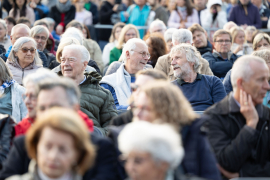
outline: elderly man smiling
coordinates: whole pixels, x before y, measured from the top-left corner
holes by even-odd
[[[138,71],[143,69],[150,57],[146,43],[142,40],[137,38],[134,38],[127,41],[123,48],[122,55],[124,62],[119,68],[116,72],[110,75],[104,76],[100,83],[103,88],[110,90],[114,98],[114,102],[116,106],[117,110],[123,109],[127,109],[128,105],[128,98],[130,97],[131,93],[131,88],[130,84],[135,82],[135,75]]]
[[[173,69],[174,75],[177,79],[172,82],[174,84],[178,86],[182,91],[192,106],[195,111],[203,111],[215,103],[223,99],[226,95],[224,87],[221,81],[216,76],[212,76],[204,75],[198,73],[200,66],[200,55],[196,48],[188,44],[182,44],[174,47],[171,51],[170,55],[172,59],[171,65]]]
[[[107,126],[109,125],[111,118],[117,115],[116,109],[115,111],[114,107],[114,103],[113,98],[110,92],[98,85],[100,80],[101,80],[101,76],[96,72],[84,73],[90,58],[90,55],[88,51],[84,46],[80,45],[69,45],[65,46],[62,52],[61,63],[61,72],[63,76],[68,77],[74,80],[79,87],[81,92],[80,107],[83,112],[88,115],[89,118],[93,120],[95,126],[100,130],[103,135],[107,135]]]

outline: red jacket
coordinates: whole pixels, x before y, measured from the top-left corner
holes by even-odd
[[[32,123],[34,123],[35,120],[31,118],[28,116],[26,116],[26,117],[22,119],[22,121],[18,123],[15,127],[15,136],[23,135],[26,134],[27,130],[31,127]],[[91,119],[90,120],[86,114],[79,110],[78,112],[79,116],[83,119],[87,126],[90,132],[93,132],[94,129],[93,128],[94,124],[93,126],[93,121]]]

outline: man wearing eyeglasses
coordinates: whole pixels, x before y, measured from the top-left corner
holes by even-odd
[[[232,67],[234,63],[239,56],[231,52],[232,38],[231,34],[227,31],[222,29],[215,32],[213,37],[215,50],[214,49],[213,53],[209,52],[205,53],[202,57],[208,61],[211,69],[215,76],[219,77],[222,81],[223,80],[227,73]]]
[[[90,59],[90,55],[88,51],[84,46],[80,45],[75,45],[71,45],[65,46],[62,52],[61,63],[61,71],[57,74],[73,79],[79,87],[81,92],[80,107],[81,111],[85,113],[89,118],[93,120],[95,127],[100,131],[103,136],[107,135],[107,128],[110,123],[110,121],[113,117],[117,115],[114,104],[113,98],[110,92],[99,86],[99,81],[101,80],[101,76],[95,71],[88,73],[84,73],[88,63]]]
[[[37,45],[37,49],[42,52],[44,53],[47,58],[47,66],[49,66],[52,61],[56,59],[54,55],[51,53],[45,48],[47,44],[47,40],[48,40],[50,34],[48,29],[44,26],[40,25],[38,25],[31,28],[31,32],[30,34],[32,38],[36,41]]]
[[[104,76],[100,82],[100,85],[106,89],[110,91],[113,96],[115,105],[116,105],[117,110],[126,110],[129,105],[128,100],[131,94],[131,83],[135,83],[135,75],[138,71],[143,70],[143,69],[150,57],[146,43],[142,40],[137,38],[134,38],[127,41],[123,48],[122,55],[121,55],[123,59],[124,63],[120,66],[116,72],[110,75]]]

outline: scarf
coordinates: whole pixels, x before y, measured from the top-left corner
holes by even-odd
[[[64,4],[59,2],[59,0],[57,0],[56,6],[58,10],[62,13],[64,13],[70,10],[70,9],[72,5],[70,0],[69,0]]]
[[[177,10],[182,12],[186,10],[186,6],[183,7],[177,6]]]
[[[11,82],[5,81],[0,87],[0,94],[4,94],[5,87],[6,88],[8,88],[9,87],[17,81],[13,80],[9,81]]]

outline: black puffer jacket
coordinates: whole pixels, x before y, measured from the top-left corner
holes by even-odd
[[[6,115],[0,114],[0,171],[2,168],[2,164],[7,157],[8,154],[11,147],[12,140],[14,136],[14,130],[13,125],[14,127],[15,123],[12,118],[8,115]]]

